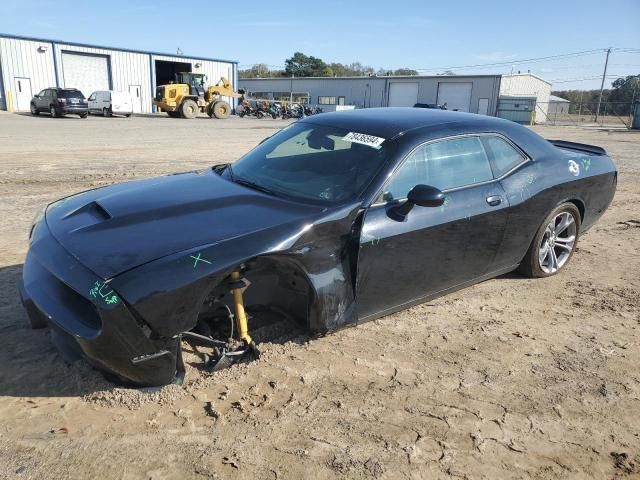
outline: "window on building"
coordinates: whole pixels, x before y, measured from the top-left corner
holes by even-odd
[[[345,96],[339,96],[338,99],[338,105],[345,105]]]
[[[318,104],[321,105],[335,105],[336,103],[336,97],[334,96],[318,96]]]

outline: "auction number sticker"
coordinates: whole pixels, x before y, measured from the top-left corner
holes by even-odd
[[[379,149],[381,145],[386,139],[366,134],[354,132],[349,132],[346,136],[341,139],[344,141],[361,144],[374,148]]]

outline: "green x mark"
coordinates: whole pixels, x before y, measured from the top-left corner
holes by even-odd
[[[197,256],[191,255],[190,254],[190,258],[194,259],[193,269],[197,268],[198,262],[203,262],[209,264],[213,263],[203,258],[201,258],[201,253],[198,253]]]

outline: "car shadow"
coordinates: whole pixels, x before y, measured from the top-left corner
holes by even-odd
[[[80,397],[96,392],[120,387],[133,388],[129,385],[124,385],[111,382],[99,371],[91,368],[86,360],[81,359],[71,364],[65,362],[51,341],[49,329],[32,329],[25,311],[20,302],[18,287],[22,272],[22,264],[0,267],[0,335],[2,339],[2,347],[0,351],[0,396],[23,397]],[[183,348],[186,354],[192,354],[184,360],[195,370],[205,371],[204,363],[195,359],[203,356],[202,351],[187,342],[183,342]],[[311,336],[301,327],[296,336],[288,335],[274,339],[271,343],[284,343],[288,342],[301,343],[307,342]]]
[[[33,115],[29,112],[14,112],[15,116],[16,115],[38,119],[45,119],[49,120],[53,119],[57,120],[64,119],[69,119],[74,118],[80,120],[81,118],[76,114],[71,113],[56,117],[52,117],[49,113],[43,112],[37,115]]]

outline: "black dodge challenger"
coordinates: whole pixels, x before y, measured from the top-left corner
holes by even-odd
[[[293,318],[312,333],[324,333],[349,324],[370,320],[516,269],[530,277],[553,276],[569,262],[580,235],[600,217],[613,199],[617,181],[617,168],[601,147],[561,141],[548,141],[518,124],[491,117],[437,110],[385,108],[323,114],[303,119],[276,133],[233,164],[109,186],[80,193],[50,204],[33,223],[20,292],[33,327],[50,326],[52,340],[68,359],[83,355],[95,366],[123,382],[140,385],[159,385],[181,381],[184,374],[181,346],[182,339],[213,347],[208,363],[215,369],[255,351],[251,327],[272,318]]]

